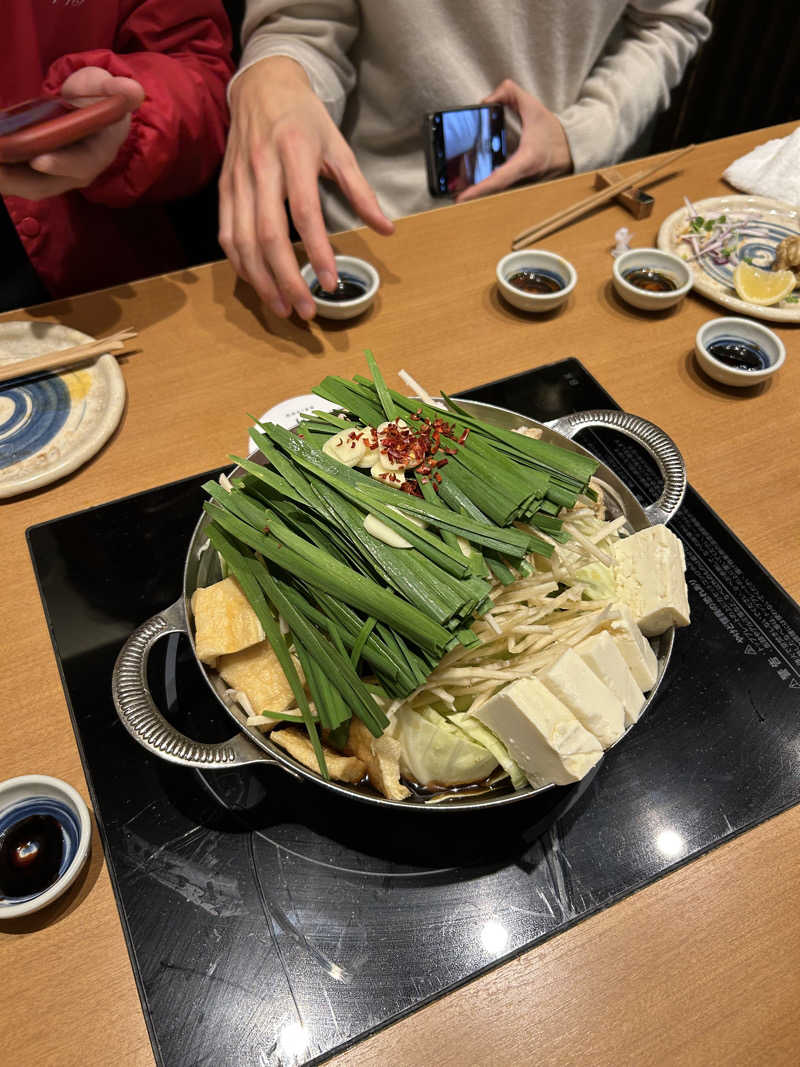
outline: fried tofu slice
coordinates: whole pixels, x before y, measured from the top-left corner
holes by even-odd
[[[400,783],[400,760],[401,746],[397,740],[386,735],[375,738],[364,724],[354,717],[351,721],[346,750],[363,762],[366,766],[370,782],[376,790],[389,799],[402,801],[410,795],[410,790]]]
[[[237,652],[264,640],[265,634],[256,614],[235,578],[228,577],[210,586],[197,589],[190,600],[195,623],[195,644],[198,657],[202,662],[212,665],[217,657]]]
[[[288,726],[273,733],[271,739],[287,751],[299,762],[311,770],[319,773],[320,769],[310,739],[305,731],[296,726]],[[350,783],[357,783],[366,775],[367,768],[364,762],[352,755],[344,756],[323,744],[323,752],[330,777],[335,780]]]
[[[260,715],[264,709],[277,712],[285,711],[294,703],[295,697],[270,642],[266,639],[241,651],[219,656],[216,669],[230,688],[242,692],[246,696],[254,715]],[[292,659],[301,681],[304,682],[304,676],[298,660],[292,654]],[[275,720],[261,727],[267,731],[280,724],[280,720]]]

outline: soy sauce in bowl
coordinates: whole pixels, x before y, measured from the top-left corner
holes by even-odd
[[[565,284],[562,278],[556,273],[541,269],[524,268],[517,271],[506,278],[508,284],[523,292],[541,294],[548,294],[556,292],[564,288]]]
[[[675,291],[678,287],[678,283],[672,277],[667,274],[652,268],[642,267],[635,267],[622,272],[622,277],[630,284],[646,292],[663,293]]]
[[[717,361],[735,369],[745,371],[758,371],[767,368],[770,362],[768,356],[761,347],[754,342],[735,337],[721,337],[706,345],[707,350]]]
[[[42,892],[54,884],[60,874],[65,851],[64,830],[60,821],[53,814],[38,813],[23,816],[6,828],[0,835],[0,894],[8,898],[25,898]]]
[[[340,272],[335,290],[330,291],[323,289],[318,279],[311,285],[311,293],[316,299],[334,302],[340,302],[354,300],[363,296],[367,291],[368,285],[361,279],[348,273]]]

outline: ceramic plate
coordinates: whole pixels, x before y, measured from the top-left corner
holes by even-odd
[[[125,403],[124,379],[116,359],[109,353],[74,369],[0,385],[0,497],[8,497],[43,486],[70,473],[97,453],[118,425]],[[6,364],[92,340],[88,335],[57,323],[13,322],[0,323],[0,364]]]
[[[777,245],[785,238],[800,235],[800,209],[784,202],[755,196],[731,195],[694,201],[694,207],[701,216],[720,214],[747,216],[763,225],[768,237],[742,237],[738,243],[737,254],[739,259],[747,256],[755,266],[768,269],[772,266]],[[791,299],[800,296],[797,289],[789,298],[771,306],[761,306],[739,299],[733,286],[733,272],[738,258],[732,264],[716,265],[707,256],[701,262],[695,261],[690,264],[694,275],[694,288],[703,295],[725,307],[749,316],[781,322],[800,322],[800,300]],[[686,258],[691,254],[686,243],[679,238],[687,229],[689,210],[684,206],[665,219],[659,230],[657,241],[658,247]]]

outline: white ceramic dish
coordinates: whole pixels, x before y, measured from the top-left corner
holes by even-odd
[[[364,260],[352,256],[338,255],[335,259],[340,278],[350,276],[356,279],[367,287],[363,295],[351,300],[333,301],[312,294],[318,315],[330,319],[345,320],[361,314],[369,308],[373,302],[380,285],[379,275],[373,266]],[[301,268],[302,276],[310,290],[317,280],[315,273],[310,263]]]
[[[724,214],[748,217],[762,226],[767,234],[763,237],[742,237],[736,244],[737,257],[747,257],[756,266],[770,270],[777,246],[784,238],[800,235],[800,207],[768,198],[744,195],[730,195],[695,201],[692,206],[702,216]],[[739,298],[733,285],[734,263],[716,264],[705,257],[688,265],[693,272],[696,291],[727,309],[749,316],[776,322],[800,323],[800,294],[797,289],[777,305],[763,306],[752,304]],[[659,229],[657,244],[660,249],[688,256],[688,246],[680,237],[687,230],[689,211],[684,205],[666,218]]]
[[[704,323],[697,332],[695,346],[696,357],[703,370],[713,379],[728,386],[745,387],[756,385],[772,375],[782,366],[786,354],[783,342],[773,331],[758,322],[738,317],[720,317]],[[759,370],[743,370],[728,366],[716,359],[708,349],[708,345],[723,338],[749,341],[759,346],[769,359],[769,366]]]
[[[562,257],[550,252],[534,250],[523,250],[507,254],[497,263],[496,274],[498,285],[503,296],[508,302],[520,310],[537,313],[549,311],[563,304],[577,284],[577,273],[572,265]],[[508,279],[521,270],[532,270],[555,276],[561,283],[562,288],[552,293],[530,293],[519,289],[509,283]]]
[[[64,829],[64,854],[59,875],[55,882],[42,892],[29,897],[13,898],[0,897],[0,920],[20,917],[44,908],[63,894],[74,882],[88,859],[91,840],[91,821],[88,809],[80,794],[69,784],[59,779],[41,775],[24,775],[0,783],[0,832],[21,818],[36,814],[52,814],[61,822]]]
[[[677,256],[654,248],[634,248],[614,259],[612,273],[614,288],[618,295],[630,305],[642,310],[661,310],[674,306],[682,300],[692,287],[693,281],[691,272],[686,264]],[[665,274],[675,282],[676,289],[664,292],[654,292],[642,289],[630,283],[625,277],[625,273],[637,269],[653,270]]]
[[[116,429],[123,412],[126,393],[123,375],[114,356],[106,354],[87,364],[56,374],[43,375],[0,386],[0,498],[12,496],[44,486],[72,472],[96,454]],[[0,323],[0,364],[7,364],[92,340],[91,336],[57,323],[13,321]]]

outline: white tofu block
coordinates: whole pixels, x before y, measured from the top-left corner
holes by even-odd
[[[625,731],[625,713],[621,701],[601,680],[573,649],[567,649],[557,661],[544,670],[538,672],[536,676],[575,716],[584,727],[597,738],[604,749],[616,742]]]
[[[611,634],[638,685],[645,693],[654,687],[658,672],[658,661],[649,641],[643,634],[627,605],[620,603],[612,605],[612,611],[616,616],[604,626]]]
[[[600,743],[556,697],[537,678],[519,680],[507,686],[476,711],[473,715],[492,731],[506,746],[512,758],[522,769],[531,785],[537,788],[552,783],[563,785],[582,779],[603,755]]]
[[[612,549],[617,598],[629,607],[637,623],[645,635],[654,636],[662,633],[672,625],[682,626],[689,625],[690,615],[685,577],[685,559],[682,542],[663,525],[656,525],[637,532],[616,542]]]
[[[645,701],[644,697],[615,642],[607,631],[602,631],[589,637],[576,646],[576,652],[608,688],[616,695],[623,705],[626,722],[631,724],[637,721]]]

